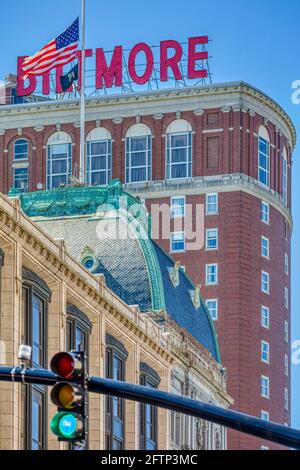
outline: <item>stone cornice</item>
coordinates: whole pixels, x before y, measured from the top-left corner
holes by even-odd
[[[133,332],[140,340],[143,344],[147,344],[153,351],[162,357],[169,363],[173,363],[173,357],[165,347],[161,345],[162,341],[159,326],[155,324],[153,320],[149,318],[147,321],[153,323],[154,330],[157,330],[155,339],[148,334],[149,328],[149,323],[145,327],[145,323],[138,312],[134,312],[111,291],[106,287],[104,277],[102,276],[95,277],[84,269],[81,264],[72,257],[64,250],[59,242],[55,242],[52,238],[37,226],[21,211],[18,198],[10,201],[0,193],[0,226],[4,233],[8,235],[13,239],[20,242],[30,253],[34,252],[41,259],[42,257],[44,265],[53,269],[58,277],[61,275],[68,279],[71,285],[82,293],[83,297],[89,297],[92,304],[98,307],[102,307],[107,313],[115,318],[129,331]]]
[[[159,198],[165,198],[174,196],[177,192],[181,194],[192,195],[205,194],[209,192],[216,192],[220,193],[225,192],[243,191],[266,201],[281,213],[287,220],[291,228],[293,228],[293,221],[291,212],[283,203],[279,194],[272,189],[268,189],[259,184],[257,180],[244,174],[231,174],[227,175],[217,175],[213,177],[195,177],[185,180],[183,180],[179,183],[174,181],[174,183],[165,181],[160,181],[156,180],[143,187],[137,188],[133,191],[131,191],[134,196],[139,196],[144,199]]]
[[[101,119],[117,119],[123,117],[134,117],[138,115],[153,115],[159,113],[177,112],[194,111],[199,109],[226,108],[230,106],[234,109],[249,109],[251,113],[256,113],[275,124],[286,136],[294,149],[296,142],[296,132],[292,121],[283,108],[267,95],[253,86],[241,81],[237,82],[224,83],[207,86],[189,87],[177,89],[170,89],[155,91],[148,91],[136,93],[96,97],[88,99],[86,105],[86,117],[87,121],[99,119],[99,106],[101,106]],[[57,123],[57,118],[62,123],[74,122],[73,117],[78,115],[79,100],[60,101],[31,103],[11,106],[0,106],[0,127],[7,129],[15,128],[16,126],[30,127],[38,125],[42,118],[44,126]],[[9,118],[4,117],[9,114]]]

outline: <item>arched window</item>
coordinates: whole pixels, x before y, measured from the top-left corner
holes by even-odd
[[[111,180],[112,164],[112,142],[110,133],[107,129],[99,127],[92,130],[87,137],[87,183],[90,185],[108,185]]]
[[[282,196],[284,204],[287,205],[288,201],[288,171],[287,152],[285,147],[284,149],[282,159]]]
[[[151,180],[152,174],[151,168],[152,152],[152,138],[150,129],[144,124],[135,124],[127,131],[126,138],[126,183],[146,182]]]
[[[57,132],[52,134],[47,143],[47,148],[48,152],[47,157],[47,189],[53,189],[67,184],[72,173],[72,144],[70,136],[64,132]]]
[[[21,160],[28,160],[28,141],[25,139],[19,139],[14,142],[14,160],[18,161]]]
[[[166,133],[166,178],[169,179],[190,178],[192,175],[192,129],[190,124],[186,121],[181,119],[177,119],[168,126]]]
[[[260,183],[267,187],[270,187],[270,139],[269,134],[267,130],[264,126],[261,126],[259,130],[258,137],[258,179]]]

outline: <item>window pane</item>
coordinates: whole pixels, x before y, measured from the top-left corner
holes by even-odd
[[[147,137],[133,137],[135,138],[131,138],[131,151],[145,151],[147,148]]]
[[[139,152],[135,153],[132,153],[131,160],[131,166],[134,167],[142,166],[146,165],[146,152]]]
[[[41,450],[43,446],[43,426],[45,426],[45,417],[43,411],[43,402],[44,398],[42,393],[33,388],[32,389],[32,393],[31,414],[31,439],[30,446],[32,450]]]
[[[33,298],[32,324],[32,355],[33,365],[43,367],[44,365],[44,335],[47,333],[44,331],[43,318],[43,303],[41,299],[34,295]]]
[[[188,134],[177,134],[179,135],[173,134],[171,137],[171,146],[172,148],[177,147],[186,147],[188,144],[188,140],[187,142],[188,136]]]
[[[92,158],[91,163],[91,169],[92,171],[99,170],[105,170],[107,165],[107,160],[105,155],[103,156],[96,156]]]
[[[187,152],[185,148],[183,148],[178,149],[173,149],[172,152],[172,162],[173,164],[176,163],[186,162],[187,160]]]
[[[20,139],[16,141],[14,145],[14,159],[17,160],[27,160],[28,158],[28,143],[27,141],[23,139]]]

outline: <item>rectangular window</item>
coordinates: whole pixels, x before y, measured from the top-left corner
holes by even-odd
[[[262,306],[261,307],[261,327],[269,329],[270,327],[270,311],[268,307]]]
[[[285,253],[284,269],[285,274],[288,275],[289,275],[289,257],[287,253]]]
[[[28,285],[24,283],[22,291],[22,322],[24,326],[22,334],[26,343],[32,347],[31,367],[38,368],[42,368],[46,367],[46,353],[47,347],[46,336],[47,326],[46,328],[47,308],[48,299],[44,298],[42,292],[38,283],[32,283],[28,281]],[[42,385],[33,385],[25,387],[24,394],[25,431],[25,440],[24,444],[27,450],[41,450],[45,449],[46,443],[45,437],[46,433],[46,422],[47,420],[46,413],[47,391]]]
[[[217,228],[215,229],[207,229],[206,232],[206,249],[209,250],[217,250],[218,248],[218,230]]]
[[[288,242],[289,231],[288,227],[288,223],[285,219],[284,221],[284,230],[285,238]]]
[[[218,284],[218,265],[216,264],[207,264],[206,267],[206,285],[214,285]]]
[[[288,164],[286,158],[283,157],[282,164],[282,196],[284,204],[287,206],[288,200]]]
[[[289,343],[289,325],[287,321],[285,321],[284,331],[285,335],[285,342],[288,343]]]
[[[151,180],[151,163],[152,155],[151,157],[152,145],[152,139],[150,135],[146,136],[126,137],[126,183],[146,182]]]
[[[288,288],[285,287],[285,308],[288,309],[289,309],[289,292]]]
[[[31,395],[31,447],[30,445],[31,450],[42,450],[44,447],[43,441],[44,439],[43,434],[45,430],[44,424],[45,418],[45,392],[40,391],[37,386],[32,386]]]
[[[158,428],[158,412],[157,407],[153,406],[149,404],[140,404],[140,450],[157,450]],[[141,385],[153,388],[158,388],[158,382],[154,382],[151,376],[143,373],[140,377],[140,383]]]
[[[269,273],[262,271],[261,276],[261,289],[263,293],[269,294],[270,290],[269,281]]]
[[[124,442],[125,436],[124,432],[125,422],[125,403],[123,399],[116,397],[107,396],[105,402],[106,424],[105,422],[106,444],[106,450],[124,450]],[[114,380],[121,381],[125,381],[125,363],[126,359],[121,356],[117,350],[116,350],[110,348],[106,350],[106,356],[105,377]]]
[[[44,302],[37,296],[33,294],[32,301],[32,361],[34,367],[43,367],[44,365],[45,344],[44,339],[45,332],[44,317]]]
[[[182,197],[177,197],[171,198],[171,216],[172,218],[176,218],[185,217],[185,198],[184,196]]]
[[[106,139],[108,140],[90,141],[87,142],[87,181],[89,185],[107,185],[111,182],[112,160],[112,144],[110,139]]]
[[[261,256],[265,258],[269,259],[269,239],[267,238],[262,236],[261,239]]]
[[[270,397],[270,382],[269,377],[263,376],[261,376],[261,397],[269,399]]]
[[[13,171],[13,183],[14,189],[18,190],[22,192],[27,192],[28,190],[28,167],[26,168],[14,168]]]
[[[175,232],[171,234],[171,246],[170,248],[172,253],[179,252],[184,252],[185,250],[185,233],[183,232]]]
[[[270,360],[270,350],[269,343],[262,341],[261,344],[261,361],[266,363],[269,364]]]
[[[206,300],[206,305],[209,312],[213,321],[217,321],[218,319],[218,299],[208,299],[210,300]]]
[[[286,388],[285,387],[284,394],[284,402],[285,410],[288,411],[289,409],[289,390]]]
[[[270,419],[269,413],[265,411],[261,411],[261,419],[265,421],[269,421]]]
[[[72,149],[71,144],[55,144],[51,145],[48,145],[47,173],[47,189],[53,189],[58,188],[67,184],[72,173]]]
[[[166,175],[168,180],[184,178],[190,178],[192,175],[192,132],[185,132],[183,133],[168,133],[167,136]]]
[[[289,377],[289,358],[287,354],[285,354],[285,364],[284,362],[285,369],[285,373],[286,377]]]
[[[185,420],[183,415],[175,411],[171,411],[170,416],[171,423],[170,429],[171,427],[171,435],[172,447],[175,449],[179,449],[183,448],[184,443],[185,427]],[[182,381],[176,377],[174,377],[172,383],[172,393],[178,395],[182,395],[183,391],[184,385]]]
[[[217,215],[218,213],[218,194],[207,194],[206,197],[206,215]]]
[[[260,183],[267,187],[271,186],[270,185],[270,145],[268,141],[261,137],[259,137],[258,146],[258,151],[259,155],[258,162],[258,178]]]
[[[263,201],[261,203],[261,221],[269,225],[270,219],[270,213],[269,204]]]

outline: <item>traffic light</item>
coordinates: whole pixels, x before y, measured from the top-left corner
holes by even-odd
[[[86,359],[84,352],[75,352],[61,352],[55,355],[52,359],[50,365],[52,372],[59,376],[61,380],[54,386],[51,392],[51,401],[58,407],[58,411],[51,421],[50,426],[51,431],[62,441],[72,442],[83,446],[85,442],[87,429],[86,423],[87,401],[87,392]]]

